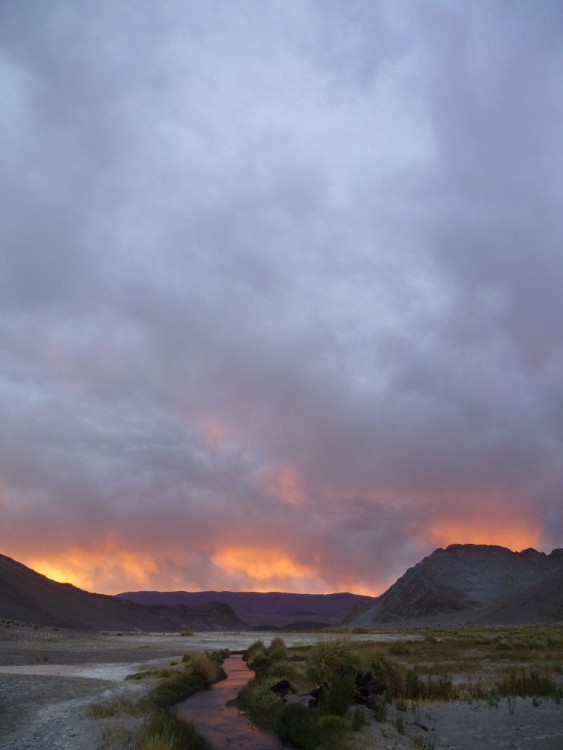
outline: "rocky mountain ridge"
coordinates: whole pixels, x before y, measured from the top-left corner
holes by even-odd
[[[455,621],[477,622],[481,619],[493,622],[508,621],[512,612],[512,621],[520,621],[525,611],[528,621],[563,618],[563,594],[556,591],[551,614],[542,616],[539,597],[535,596],[535,608],[529,606],[527,598],[532,596],[534,588],[543,584],[552,576],[557,576],[563,568],[563,550],[557,549],[548,555],[530,548],[517,553],[497,545],[452,544],[445,549],[440,548],[411,568],[374,602],[357,608],[346,619],[346,623],[353,626],[377,626],[386,624],[439,618],[444,624]]]

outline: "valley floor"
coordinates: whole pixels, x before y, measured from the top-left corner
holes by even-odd
[[[129,733],[143,719],[124,716],[108,719],[95,719],[88,713],[91,705],[101,700],[138,699],[147,688],[144,683],[123,680],[126,674],[134,672],[149,662],[165,662],[188,651],[195,653],[221,647],[242,650],[259,637],[270,638],[272,634],[242,633],[198,633],[191,637],[156,635],[115,635],[95,636],[42,631],[0,635],[0,750],[113,750],[126,750]],[[358,747],[406,750],[416,747],[437,750],[560,750],[563,746],[563,706],[552,699],[517,698],[512,704],[505,698],[495,706],[482,701],[437,704],[421,703],[402,712],[401,732],[397,728],[397,710],[391,706],[387,721],[383,723],[373,721],[358,734]],[[287,645],[314,643],[317,637],[314,633],[283,635]],[[359,640],[377,639],[376,634],[356,636]]]

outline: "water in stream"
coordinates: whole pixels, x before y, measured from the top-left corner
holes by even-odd
[[[235,698],[240,689],[253,675],[248,669],[241,655],[232,655],[225,661],[224,666],[228,678],[215,684],[212,688],[198,693],[176,705],[176,712],[182,719],[193,722],[198,730],[216,750],[281,750],[288,747],[281,743],[278,737],[254,725],[245,714],[235,707],[227,706],[227,702]]]

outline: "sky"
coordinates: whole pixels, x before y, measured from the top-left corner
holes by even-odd
[[[0,18],[0,551],[53,578],[103,593],[148,589],[380,593],[433,549],[455,543],[482,543],[549,551],[563,545],[563,4],[557,0],[170,0],[2,0]]]

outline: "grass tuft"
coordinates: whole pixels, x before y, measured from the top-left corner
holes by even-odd
[[[524,697],[528,696],[555,697],[560,694],[561,688],[557,683],[549,674],[532,669],[521,668],[519,671],[511,670],[504,677],[497,681],[497,688],[500,694],[506,696],[519,696]]]
[[[159,711],[153,715],[142,729],[137,742],[136,750],[210,750],[208,743],[196,732],[193,723],[183,721],[174,714],[167,711]]]
[[[138,715],[140,711],[139,705],[128,700],[117,700],[110,703],[106,702],[95,703],[90,706],[89,711],[90,716],[97,719],[103,719],[112,718],[116,716],[129,716]]]

